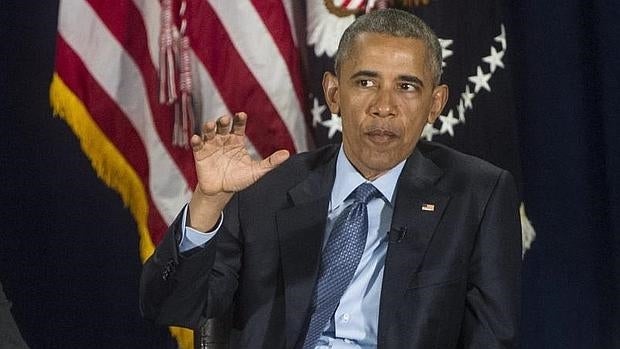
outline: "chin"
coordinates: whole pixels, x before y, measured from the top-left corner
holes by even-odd
[[[366,167],[370,169],[374,172],[381,173],[388,171],[395,166],[401,161],[394,157],[388,156],[384,153],[377,154],[373,154],[368,156],[364,159]]]
[[[391,169],[407,157],[408,153],[403,153],[402,150],[403,144],[387,144],[384,146],[378,146],[377,144],[367,143],[362,145],[360,144],[356,147],[350,147],[358,150],[352,153],[352,162],[356,167],[361,166],[357,170],[363,173],[370,172],[376,174],[381,174]]]

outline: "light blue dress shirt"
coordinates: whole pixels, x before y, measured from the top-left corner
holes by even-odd
[[[364,251],[351,283],[343,295],[333,317],[318,341],[316,349],[333,348],[362,349],[377,348],[377,337],[379,306],[385,259],[388,243],[388,233],[391,224],[394,202],[394,193],[397,181],[404,166],[404,161],[371,182],[381,193],[384,197],[371,200],[368,204],[368,234]],[[357,186],[367,181],[350,163],[341,146],[336,165],[336,175],[329,205],[324,245],[327,241],[336,217],[352,202],[346,199]],[[210,233],[202,233],[187,226],[184,232],[179,247],[181,252],[206,244],[217,232],[219,226]],[[185,212],[182,226],[185,226]]]

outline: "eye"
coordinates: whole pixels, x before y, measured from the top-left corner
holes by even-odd
[[[403,83],[399,83],[399,89],[403,90],[404,91],[413,91],[411,92],[418,90],[418,86],[415,84],[408,82],[401,82]]]
[[[358,80],[358,85],[361,87],[372,87],[376,85],[374,81],[366,79],[362,79]]]

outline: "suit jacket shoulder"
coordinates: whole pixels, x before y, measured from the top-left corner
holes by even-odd
[[[460,177],[464,176],[469,180],[472,176],[478,179],[488,179],[496,178],[504,170],[494,165],[487,161],[471,155],[466,154],[438,143],[421,140],[416,147],[422,154],[445,172],[445,173]]]
[[[462,195],[474,195],[481,200],[473,200],[483,206],[486,201],[482,198],[488,198],[502,177],[506,177],[505,181],[513,185],[514,181],[512,175],[507,171],[485,160],[458,151],[438,143],[425,141],[420,141],[416,149],[427,159],[440,169],[442,173],[441,178],[436,184],[438,189],[455,196]]]

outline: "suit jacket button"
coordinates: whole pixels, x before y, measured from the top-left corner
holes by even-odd
[[[174,273],[174,272],[176,268],[176,264],[174,260],[172,259],[170,259],[166,264],[163,269],[162,274],[162,278],[165,282],[167,280],[172,273]]]
[[[170,273],[167,267],[166,266],[162,272],[162,278],[165,282],[168,278]]]

